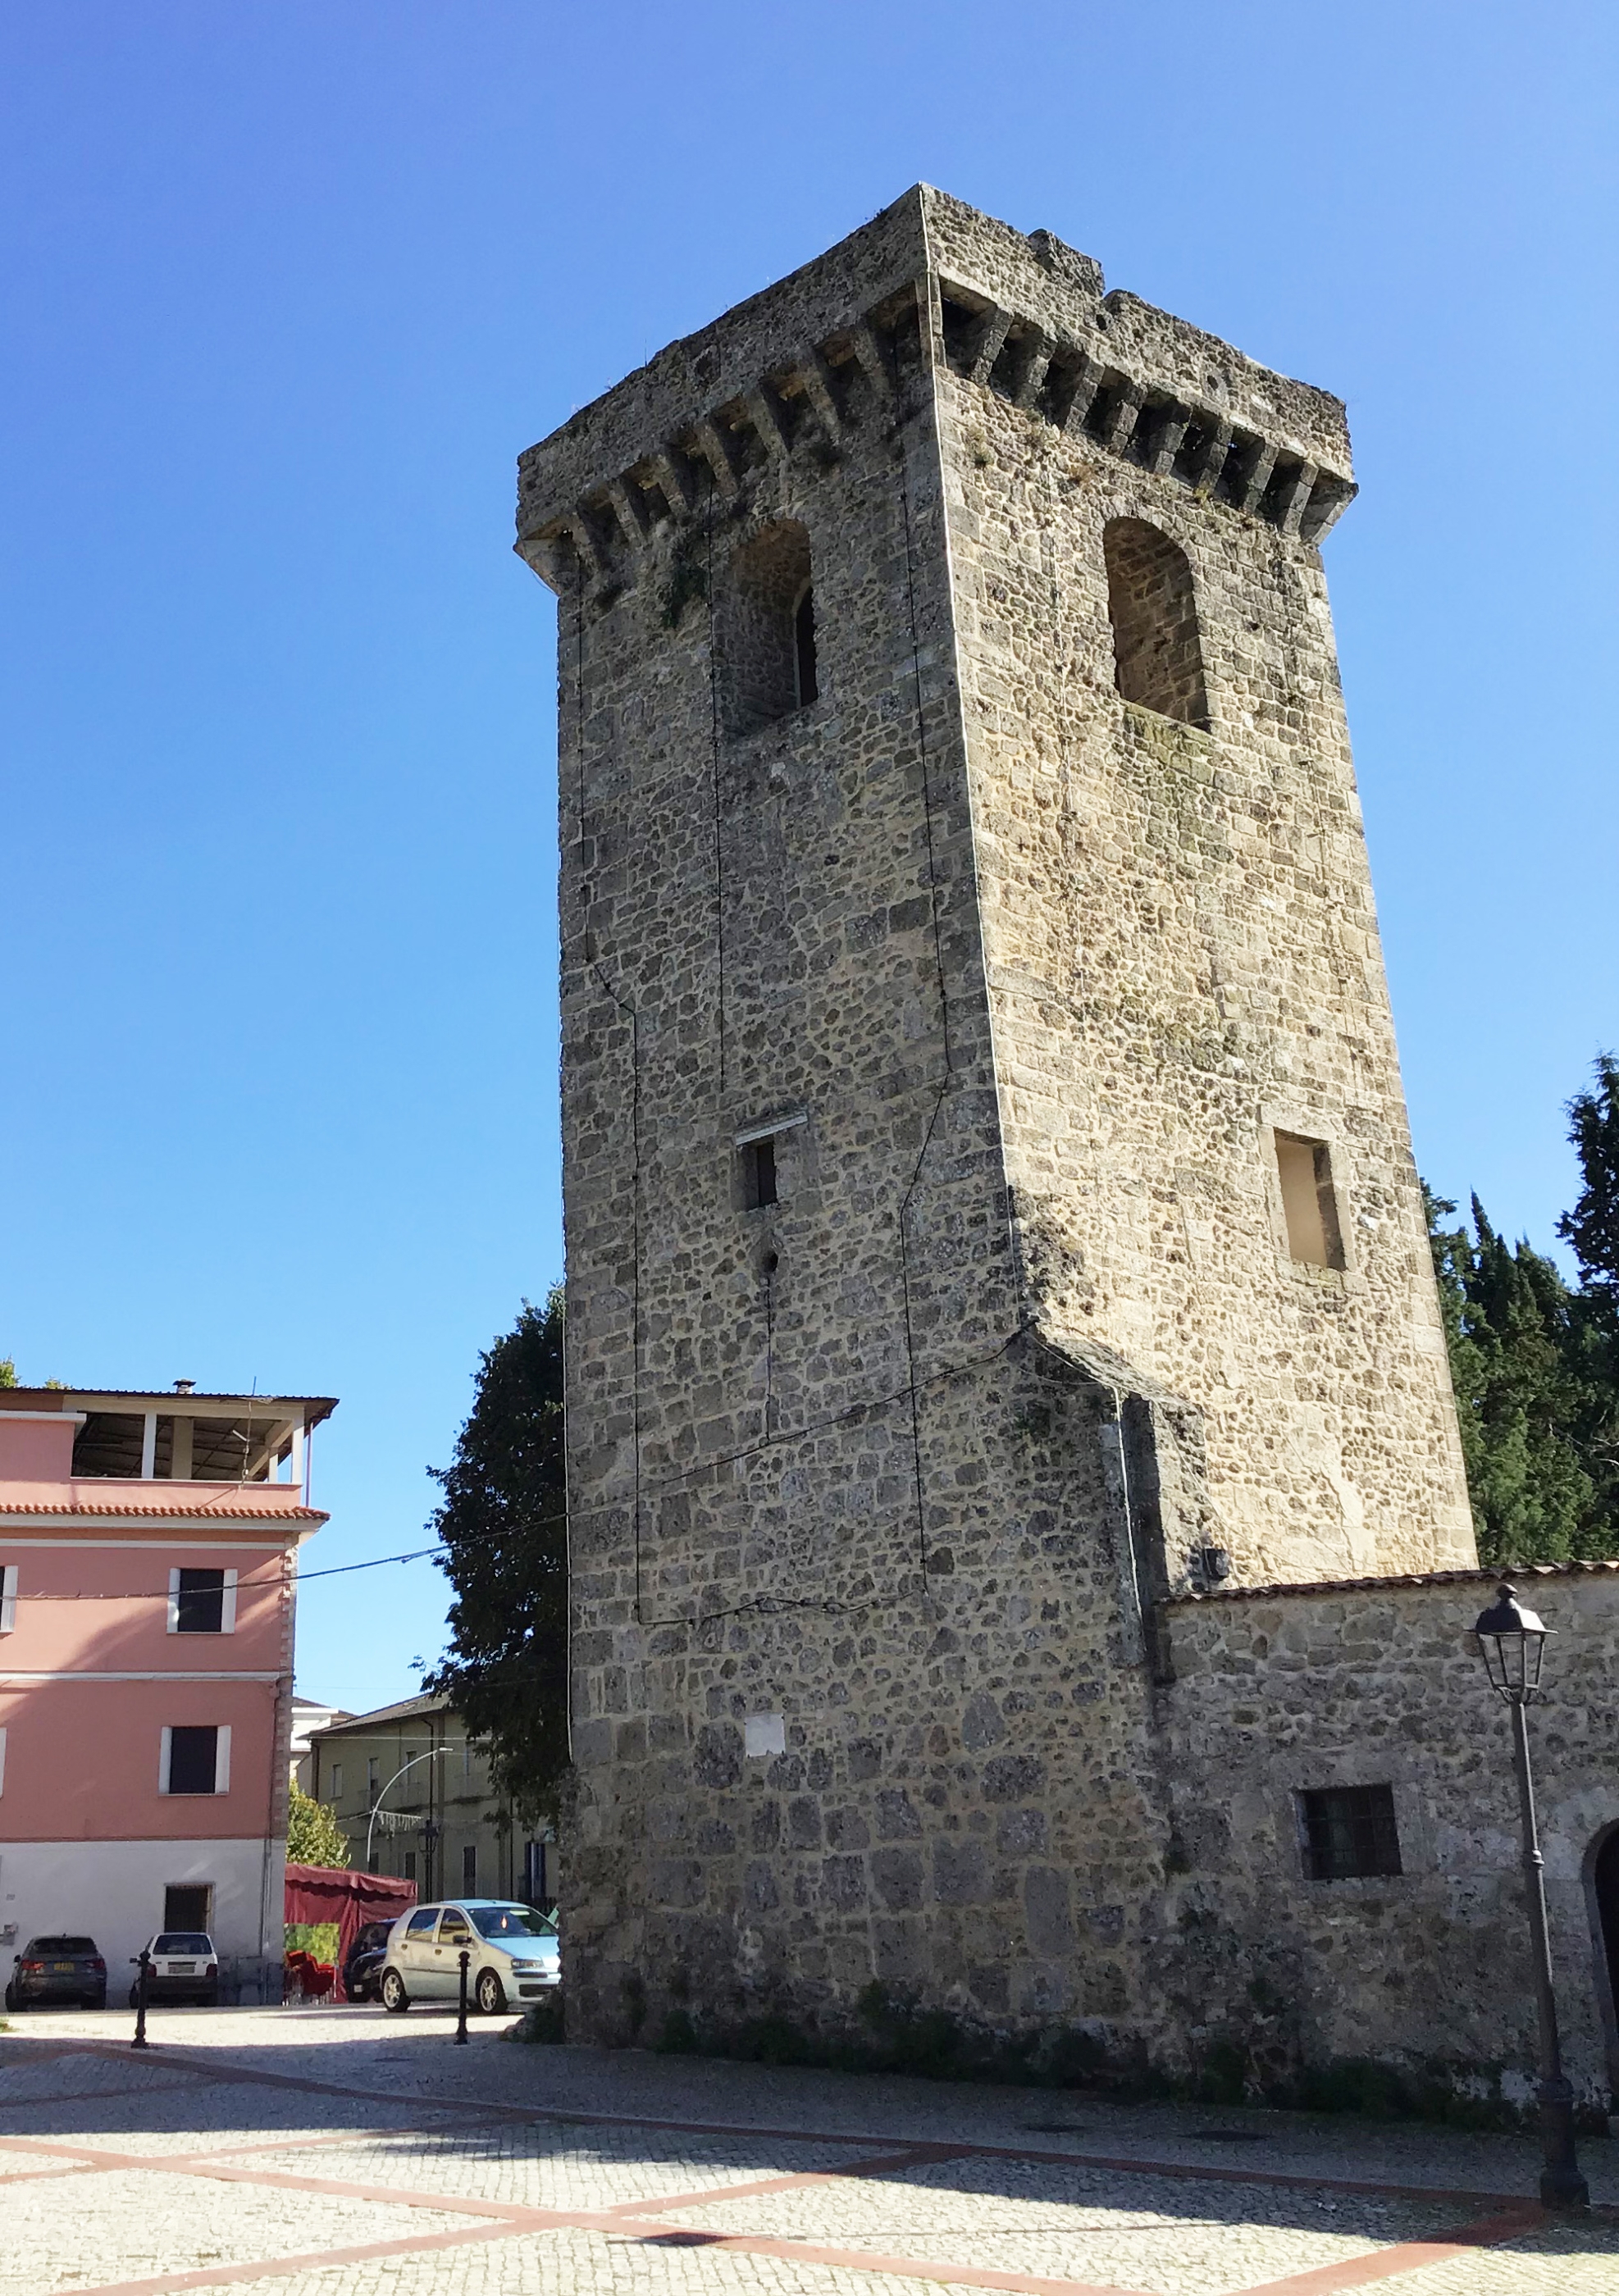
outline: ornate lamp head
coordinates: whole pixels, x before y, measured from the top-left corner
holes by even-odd
[[[1519,1604],[1515,1587],[1504,1582],[1498,1589],[1495,1602],[1477,1620],[1475,1631],[1492,1687],[1508,1703],[1528,1704],[1539,1694],[1544,1642],[1549,1632],[1539,1615]]]

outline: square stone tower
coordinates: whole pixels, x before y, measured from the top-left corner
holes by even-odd
[[[658,357],[522,458],[519,550],[558,594],[563,1077],[575,1807],[567,1862],[570,2017],[581,2034],[653,2033],[670,2006],[718,2030],[767,2011],[834,2028],[872,1983],[1009,2029],[1081,2018],[1155,2047],[1155,1915],[1172,1841],[1163,1759],[1164,1603],[1197,1587],[1407,1573],[1472,1562],[1471,1522],[1398,1070],[1318,545],[1354,492],[1343,406],[1105,283],[1091,259],[918,186],[826,255]]]

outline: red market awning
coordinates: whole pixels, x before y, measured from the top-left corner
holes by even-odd
[[[285,1869],[284,1922],[303,1924],[338,1923],[339,1932],[333,1999],[343,1999],[342,1973],[347,1956],[360,1930],[370,1922],[394,1919],[417,1900],[415,1882],[346,1869],[288,1863]]]

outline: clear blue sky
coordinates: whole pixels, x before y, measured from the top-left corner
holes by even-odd
[[[1573,1187],[1560,1111],[1599,1044],[1618,1045],[1613,692],[1615,58],[1598,4],[1118,5],[514,5],[494,0],[65,0],[7,13],[0,86],[7,359],[4,368],[4,1226],[0,1341],[25,1379],[325,1391],[343,1398],[315,1452],[316,1497],[334,1513],[311,1568],[415,1546],[483,1345],[558,1273],[551,602],[510,553],[514,455],[658,348],[822,249],[919,178],[1092,252],[1119,284],[1348,399],[1363,492],[1327,548],[1420,1166],[1544,1246]],[[414,1689],[408,1660],[440,1645],[445,1583],[423,1562],[310,1586],[300,1613],[300,1688],[359,1707]]]

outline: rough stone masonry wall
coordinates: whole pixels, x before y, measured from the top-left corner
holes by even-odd
[[[1204,1414],[1213,1544],[1229,1550],[1237,1578],[1269,1581],[1420,1570],[1473,1561],[1471,1517],[1394,1043],[1319,551],[1264,493],[1228,500],[1205,444],[1189,469],[1176,391],[1275,424],[1345,472],[1349,453],[1338,403],[1255,367],[1227,346],[1071,270],[1066,283],[1020,234],[933,195],[928,209],[931,250],[957,338],[940,373],[955,597],[1004,1136],[1033,1300],[1050,1334],[1072,1346],[1100,1341]],[[1115,519],[1146,522],[1190,561],[1209,730],[1124,701],[1117,689],[1103,531]],[[1340,1272],[1289,1257],[1271,1128],[1327,1142],[1348,1265]],[[1097,425],[1056,413],[1007,337],[1038,308],[1044,334],[1087,346],[1093,369],[1128,373],[1138,397]]]
[[[1373,2058],[1413,2069],[1451,2068],[1526,2103],[1535,2063],[1534,2009],[1508,1713],[1489,1686],[1469,1628],[1490,1599],[1493,1578],[1482,1572],[1418,1583],[1271,1589],[1180,1602],[1168,1614],[1175,1684],[1165,1702],[1166,1775],[1172,1782],[1173,1867],[1160,1901],[1156,1979],[1197,2050],[1236,2046],[1261,2082],[1336,2058]],[[1619,2079],[1619,2035],[1590,1881],[1594,1852],[1619,1820],[1619,1741],[1612,1692],[1619,1660],[1619,1567],[1578,1565],[1518,1574],[1524,1598],[1556,1632],[1545,1661],[1549,1698],[1531,1717],[1560,2014],[1570,2076],[1599,2108]],[[1305,1789],[1378,1784],[1393,1786],[1402,1872],[1396,1878],[1306,1879],[1295,1797]]]
[[[776,2008],[805,2023],[846,2023],[873,1979],[986,2021],[1138,2015],[1138,1906],[1163,1855],[1147,1772],[1138,1582],[1110,1387],[1028,1335],[1007,1215],[954,665],[929,340],[916,316],[925,251],[918,228],[863,353],[834,336],[818,403],[752,410],[724,346],[748,342],[735,316],[624,388],[652,425],[609,406],[524,461],[535,559],[560,590],[563,1093],[576,1806],[568,1864],[571,2013],[583,2030],[621,2037],[681,2006],[712,2028]],[[813,706],[733,738],[712,669],[741,567],[783,520],[805,529],[813,563],[820,697]],[[579,478],[581,429],[653,478],[612,535],[595,498],[556,527]],[[842,250],[797,283],[805,309],[859,321],[882,266]],[[736,1136],[777,1117],[778,1204],[750,1212],[738,1188]],[[691,378],[677,465],[650,457],[674,368]],[[726,439],[695,419],[718,400]]]

